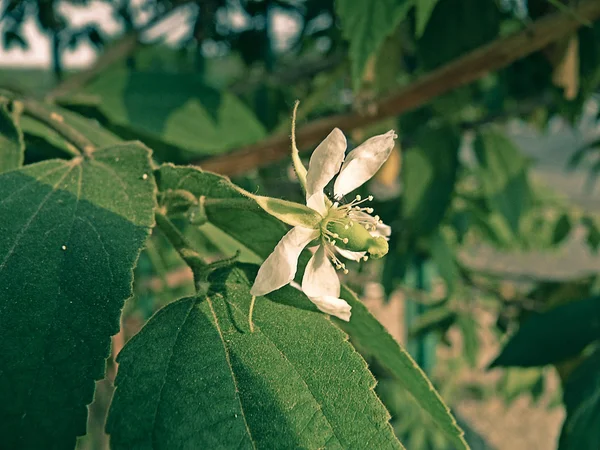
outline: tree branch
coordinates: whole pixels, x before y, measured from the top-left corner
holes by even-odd
[[[182,6],[191,2],[193,0],[180,0],[171,7],[163,12],[158,14],[138,29],[125,35],[101,54],[92,66],[67,78],[63,81],[51,89],[46,95],[46,100],[50,101],[83,87],[112,65],[130,56],[139,48],[141,44],[139,39],[142,34],[166,18],[177,9]]]
[[[367,115],[354,112],[336,115],[315,120],[300,128],[296,133],[299,148],[305,149],[323,139],[335,126],[347,131],[375,123],[389,117],[396,116],[425,104],[440,95],[475,81],[490,72],[498,70],[576,31],[582,24],[573,14],[592,22],[600,17],[600,0],[584,0],[570,13],[559,12],[539,19],[522,31],[503,38],[498,39],[463,56],[422,77],[413,83],[394,94],[385,96],[374,104],[373,112]],[[267,165],[288,155],[290,146],[288,133],[282,133],[271,136],[260,142],[242,148],[232,153],[196,162],[204,169],[231,176],[245,173],[249,170]]]

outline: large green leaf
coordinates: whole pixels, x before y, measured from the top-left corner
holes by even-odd
[[[416,0],[415,5],[415,34],[417,38],[421,37],[425,30],[425,28],[432,14],[435,7],[439,0]]]
[[[407,150],[404,157],[403,172],[403,181],[404,185],[403,200],[404,215],[409,222],[412,232],[417,235],[427,235],[434,231],[442,220],[450,203],[457,175],[460,140],[458,134],[451,128],[434,128],[424,127],[416,134],[414,146]]]
[[[533,315],[524,322],[506,344],[498,357],[493,361],[492,366],[519,366],[523,367],[538,366],[556,363],[577,355],[588,345],[594,341],[600,339],[600,297],[596,296],[562,305],[544,313]]]
[[[352,291],[343,286],[341,297],[347,301],[352,307],[352,316],[349,322],[333,319],[341,328],[348,333],[360,350],[376,358],[381,365],[386,368],[441,429],[457,450],[469,448],[463,437],[463,432],[458,426],[448,407],[444,403],[429,379],[411,357],[372,315],[365,306]]]
[[[401,448],[389,423],[389,415],[373,391],[375,380],[368,370],[364,361],[348,342],[347,337],[324,316],[297,290],[287,287],[257,300],[254,315],[254,333],[248,330],[248,314],[251,298],[249,281],[243,270],[230,267],[213,275],[208,296],[180,300],[168,306],[154,316],[146,326],[125,348],[119,356],[120,368],[116,382],[117,386],[107,425],[113,449],[232,448]]]
[[[111,336],[119,331],[119,315],[124,302],[132,293],[132,270],[154,220],[155,190],[148,149],[138,144],[125,144],[98,150],[90,159],[50,160],[0,175],[0,322],[0,434],[3,448],[33,449],[74,447],[76,436],[86,434],[86,405],[92,401],[95,381],[103,377]]]
[[[391,34],[399,23],[405,18],[408,11],[412,6],[412,2],[408,0],[381,0],[377,1],[367,0],[335,0],[336,14],[340,17],[344,37],[351,43],[349,52],[352,64],[352,77],[354,89],[357,90],[360,86],[368,59],[377,52],[387,36]]]
[[[105,73],[87,88],[89,93],[98,95],[101,101],[100,109],[108,119],[118,125],[131,129],[142,138],[160,139],[171,145],[182,148],[194,154],[216,154],[238,146],[254,142],[265,136],[265,130],[251,111],[232,94],[221,92],[202,84],[198,76],[191,74],[181,74],[161,72],[134,72],[119,68]]]
[[[17,114],[8,110],[6,103],[0,103],[0,172],[4,172],[10,170],[18,168],[23,164],[24,154],[24,138],[18,122],[19,118]]]
[[[235,239],[262,259],[267,257],[288,228],[259,208],[249,209],[236,208],[233,202],[228,204],[227,199],[243,199],[226,178],[191,167],[181,167],[170,165],[162,165],[156,175],[159,188],[162,192],[179,189],[187,190],[197,197],[202,195],[206,196],[205,210],[208,221]],[[335,320],[337,324],[347,332],[355,343],[386,366],[416,400],[456,445],[457,449],[466,448],[462,437],[462,431],[456,426],[456,422],[428,379],[407,353],[369,312],[350,290],[344,289],[341,296],[353,307],[350,323]],[[299,265],[299,273],[308,260],[305,256]],[[210,202],[211,199],[224,201]]]
[[[568,378],[564,387],[564,401],[567,414],[559,440],[559,450],[597,450],[600,446],[600,352],[596,352],[583,362]]]
[[[493,129],[489,128],[480,131],[475,139],[474,149],[479,165],[478,175],[481,187],[491,210],[500,214],[504,219],[514,234],[518,233],[521,218],[531,203],[531,192],[528,179],[528,162],[517,147],[503,134]]]

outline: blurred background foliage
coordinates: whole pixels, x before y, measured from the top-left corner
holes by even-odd
[[[345,281],[381,312],[380,318],[407,347],[457,413],[473,448],[508,448],[471,425],[460,407],[465,400],[499,397],[508,404],[525,395],[551,409],[565,402],[566,417],[558,449],[600,449],[600,300],[599,296],[600,192],[594,181],[600,173],[600,140],[598,94],[600,86],[600,26],[591,0],[226,0],[168,1],[4,0],[0,13],[3,50],[31,46],[24,26],[33,20],[49,40],[51,71],[4,66],[0,73],[1,86],[55,102],[67,120],[82,121],[73,111],[86,116],[90,138],[99,124],[120,138],[141,140],[154,150],[155,160],[211,167],[217,157],[223,172],[246,189],[294,200],[302,200],[288,157],[288,144],[275,150],[267,145],[269,137],[288,134],[292,102],[300,98],[299,132],[334,116],[353,145],[378,132],[395,129],[400,137],[393,155],[364,193],[375,195],[375,208],[393,229],[387,258],[354,266]],[[191,276],[157,230],[137,266],[136,297],[127,304],[121,334],[115,338],[115,352],[164,303],[192,292]],[[384,370],[369,362],[380,383],[376,389],[390,411],[396,432],[409,449],[450,449],[448,442]],[[562,15],[578,25],[518,58],[514,49],[505,47],[506,63],[481,67],[459,63],[470,52],[484,52],[515,32],[535,41],[526,32],[539,21]],[[67,142],[44,125],[24,116],[22,123],[27,150],[26,162],[70,156]],[[445,79],[449,87],[423,96],[408,108],[385,101],[399,92],[418,93],[414,83],[443,69],[457,63],[468,83]],[[240,246],[215,227],[186,227],[191,240],[215,258],[232,255]],[[81,448],[101,448],[106,442],[101,426],[111,391],[110,380],[100,383],[89,424],[96,431],[80,442]],[[76,24],[63,5],[94,9],[98,3],[109,3],[120,31],[110,34],[95,19]],[[85,44],[94,48],[99,56],[91,68],[72,70],[64,65],[64,54]],[[248,171],[235,169],[243,152],[260,154]],[[258,262],[251,250],[242,249],[242,261]],[[181,31],[175,43],[164,38],[174,30]],[[265,142],[268,150],[251,146]],[[312,140],[303,150],[314,148]]]

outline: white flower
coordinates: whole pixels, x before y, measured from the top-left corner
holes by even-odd
[[[359,195],[348,204],[339,204],[343,196],[359,187],[372,177],[387,159],[392,151],[396,134],[392,131],[369,139],[349,153],[345,161],[346,139],[339,129],[335,128],[315,150],[310,159],[305,185],[307,206],[320,214],[321,220],[313,229],[297,225],[284,236],[260,268],[251,291],[254,296],[264,295],[292,282],[297,270],[298,257],[304,248],[317,246],[305,269],[301,289],[320,310],[346,321],[350,320],[350,305],[340,298],[340,283],[335,269],[347,271],[343,262],[337,257],[336,252],[345,258],[357,261],[367,258],[367,252],[374,257],[380,257],[387,253],[387,237],[390,233],[390,228],[382,223],[378,216],[371,216],[373,209],[361,206],[364,202],[373,200],[372,195],[363,200]],[[333,190],[333,201],[324,195],[324,189],[339,171]]]

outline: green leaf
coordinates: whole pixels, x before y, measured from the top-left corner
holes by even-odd
[[[213,173],[203,171],[195,167],[186,167],[164,163],[156,173],[158,187],[161,192],[172,190],[184,190],[189,192],[197,198],[205,196],[204,207],[208,222],[238,241],[242,245],[264,259],[271,252],[288,229],[283,223],[268,214],[252,201],[248,201],[227,178]]]
[[[387,412],[373,391],[376,382],[360,356],[347,341],[347,337],[311,304],[302,293],[290,287],[286,287],[265,297],[258,298],[254,312],[254,333],[248,330],[248,314],[251,297],[250,284],[245,272],[255,270],[247,267],[221,270],[211,277],[211,290],[205,298],[187,298],[171,304],[155,315],[138,335],[129,342],[119,356],[120,368],[116,383],[117,387],[107,423],[112,449],[236,448],[402,448],[393,433]]]
[[[416,12],[416,23],[415,36],[420,39],[430,18],[436,5],[440,0],[416,0],[415,6]]]
[[[0,103],[0,172],[4,172],[10,170],[18,168],[23,164],[25,148],[23,134],[19,126],[20,112],[18,111],[9,112],[7,103]]]
[[[594,341],[600,339],[600,297],[596,296],[562,305],[544,313],[533,315],[524,322],[503,348],[499,356],[492,362],[491,367],[504,366],[519,366],[523,367],[538,366],[556,363],[577,355],[588,345]]]
[[[130,128],[142,138],[160,139],[171,145],[182,148],[193,154],[217,154],[233,148],[258,141],[265,136],[265,130],[251,110],[233,95],[225,92],[220,92],[203,84],[199,76],[192,74],[157,72],[135,72],[120,68],[106,72],[87,88],[87,92],[101,97],[100,111],[112,122],[118,125]]]
[[[454,293],[457,281],[459,278],[459,272],[456,260],[456,255],[454,251],[447,242],[442,233],[438,232],[433,235],[430,241],[430,248],[431,256],[438,272],[446,284],[446,297],[451,297]]]
[[[155,190],[148,148],[132,143],[98,150],[91,159],[49,160],[0,175],[0,323],[0,418],[0,434],[5,448],[33,449],[48,448],[74,448],[76,436],[86,434],[86,405],[92,401],[95,381],[103,377],[111,336],[119,331],[119,315],[124,302],[132,293],[133,266],[154,222]]]
[[[161,191],[180,189],[188,190],[198,197],[203,195],[206,197],[205,208],[209,222],[231,236],[262,259],[268,256],[288,229],[285,225],[259,208],[243,209],[237,208],[231,200],[244,198],[231,184],[227,178],[191,167],[181,167],[165,164],[157,172],[157,182]],[[352,317],[349,323],[332,319],[349,334],[355,343],[375,357],[393,373],[422,407],[456,444],[457,449],[466,448],[462,437],[462,432],[429,380],[411,358],[368,311],[352,292],[344,288],[342,296],[352,307]],[[308,258],[299,265],[299,277]],[[257,302],[257,312],[260,306]],[[210,201],[214,199],[223,201]],[[271,295],[277,295],[278,291]]]
[[[553,231],[552,240],[552,244],[556,245],[563,241],[569,234],[572,227],[570,219],[567,214],[562,214],[556,223]]]
[[[350,42],[349,53],[352,65],[352,78],[354,90],[359,90],[368,59],[377,52],[387,36],[391,34],[401,21],[405,18],[408,11],[412,6],[412,2],[408,0],[381,0],[377,1],[367,0],[336,0],[335,5],[337,14],[341,20],[343,36]]]
[[[596,252],[600,246],[600,230],[594,221],[592,217],[587,216],[582,218],[581,222],[587,230],[587,236],[586,240],[589,246]]]
[[[341,297],[352,306],[352,317],[348,323],[334,318],[334,322],[349,334],[354,344],[363,352],[376,358],[381,365],[388,370],[403,387],[433,420],[453,444],[454,448],[458,450],[469,448],[463,436],[463,432],[458,426],[448,407],[444,403],[432,384],[412,358],[371,314],[362,302],[347,288],[343,286]]]
[[[479,166],[478,176],[481,187],[491,210],[496,211],[502,216],[514,234],[518,234],[521,217],[530,205],[532,195],[528,179],[528,162],[515,145],[503,134],[491,129],[486,129],[479,132],[475,141],[474,148]]]
[[[417,52],[423,68],[427,70],[431,70],[492,40],[498,35],[500,24],[500,12],[494,0],[438,0],[432,12],[422,35],[418,41]],[[417,19],[419,14],[419,3],[424,0],[417,0]]]
[[[558,450],[597,450],[600,446],[600,352],[596,351],[579,366],[568,378],[564,387],[564,402],[567,414],[560,436]]]
[[[403,174],[404,187],[403,204],[404,215],[411,224],[411,231],[418,235],[428,235],[436,229],[444,217],[450,203],[456,180],[459,163],[458,154],[460,139],[456,132],[450,128],[433,128],[425,127],[417,132],[414,147],[409,148],[404,155]]]

